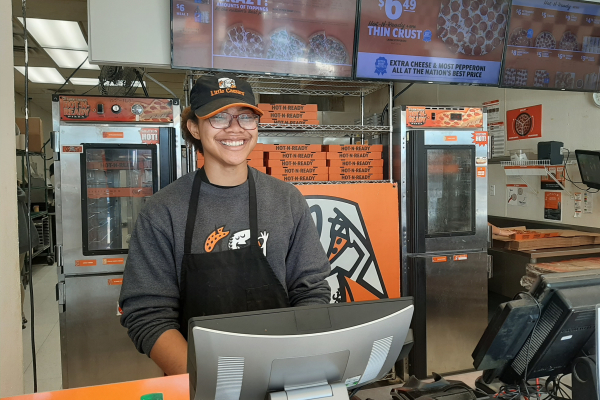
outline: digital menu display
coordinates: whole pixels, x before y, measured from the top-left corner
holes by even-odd
[[[600,71],[600,4],[568,1],[542,0],[513,0],[502,81],[504,87],[515,87],[583,91],[600,91],[599,77]]]
[[[299,75],[304,76],[351,77],[353,56],[356,13],[356,0],[172,0],[172,68],[199,69],[212,69]]]
[[[363,0],[361,4],[356,73],[356,78],[370,78],[390,80],[421,81],[486,85],[498,85],[509,11],[509,0]]]

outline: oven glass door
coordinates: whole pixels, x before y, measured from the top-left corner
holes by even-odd
[[[83,254],[87,256],[94,255],[127,253],[130,237],[138,214],[149,197],[157,191],[157,151],[155,145],[85,145],[82,157],[82,202]]]
[[[425,146],[427,162],[427,181],[426,186],[427,212],[426,237],[458,236],[475,234],[475,150],[473,146],[460,146]]]

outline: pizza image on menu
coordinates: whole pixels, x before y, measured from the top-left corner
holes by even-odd
[[[528,71],[524,69],[519,69],[516,71],[515,82],[515,86],[518,87],[523,87],[527,86],[528,78]]]
[[[447,45],[453,53],[478,56],[484,55],[503,45],[508,17],[509,0],[442,0],[438,17],[437,30],[438,37]]]
[[[515,46],[528,47],[532,47],[532,39],[528,37],[528,31],[522,28],[515,28],[511,33],[509,39],[508,45]]]
[[[265,46],[262,36],[257,32],[247,29],[241,24],[237,24],[227,28],[227,35],[222,50],[223,54],[228,56],[254,58],[264,58]]]
[[[563,34],[558,48],[562,50],[577,51],[579,50],[579,46],[576,35],[569,31],[567,31]]]
[[[507,86],[513,86],[515,85],[516,73],[518,71],[514,68],[507,68],[504,73],[503,80],[503,84]]]
[[[308,62],[318,62],[330,64],[348,64],[348,53],[346,48],[342,42],[334,37],[328,36],[325,31],[324,31],[313,34],[309,39],[309,45]]]
[[[569,72],[557,72],[555,76],[555,88],[562,89],[573,89],[575,85],[575,73]]]
[[[503,85],[513,87],[520,87],[527,86],[528,76],[528,71],[524,69],[506,68],[503,79]]]
[[[555,49],[556,47],[556,40],[552,34],[553,33],[551,33],[547,31],[543,31],[536,37],[535,46],[535,47],[539,48],[550,49]]]
[[[276,31],[270,35],[270,44],[268,49],[266,58],[270,59],[292,61],[300,61],[306,59],[306,43],[298,36],[289,32],[285,29],[281,29]]]
[[[584,89],[587,90],[593,91],[597,90],[598,86],[599,78],[599,74],[595,73],[589,73],[591,74],[586,74],[584,82]]]
[[[549,87],[550,78],[550,74],[545,70],[537,70],[535,71],[534,80],[534,87],[540,87],[545,88]]]

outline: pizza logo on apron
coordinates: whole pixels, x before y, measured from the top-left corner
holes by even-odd
[[[246,229],[235,233],[230,236],[227,245],[227,250],[237,250],[251,245],[248,241],[250,238],[250,230]],[[225,226],[222,226],[209,235],[205,242],[205,252],[209,253],[214,251],[218,243],[223,239],[229,236],[230,231],[225,231]],[[269,234],[266,230],[259,233],[258,242],[259,246],[262,250],[266,258],[267,244]]]
[[[212,232],[208,237],[205,242],[205,251],[208,253],[212,252],[217,243],[221,240],[229,235],[229,231],[224,231],[224,226],[223,226]]]

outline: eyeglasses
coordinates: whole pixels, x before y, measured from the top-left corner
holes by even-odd
[[[209,121],[212,127],[216,129],[225,129],[230,127],[233,119],[237,119],[239,126],[244,129],[248,130],[252,130],[257,128],[259,121],[259,116],[255,114],[246,113],[237,115],[232,115],[228,113],[222,112],[208,118]]]

